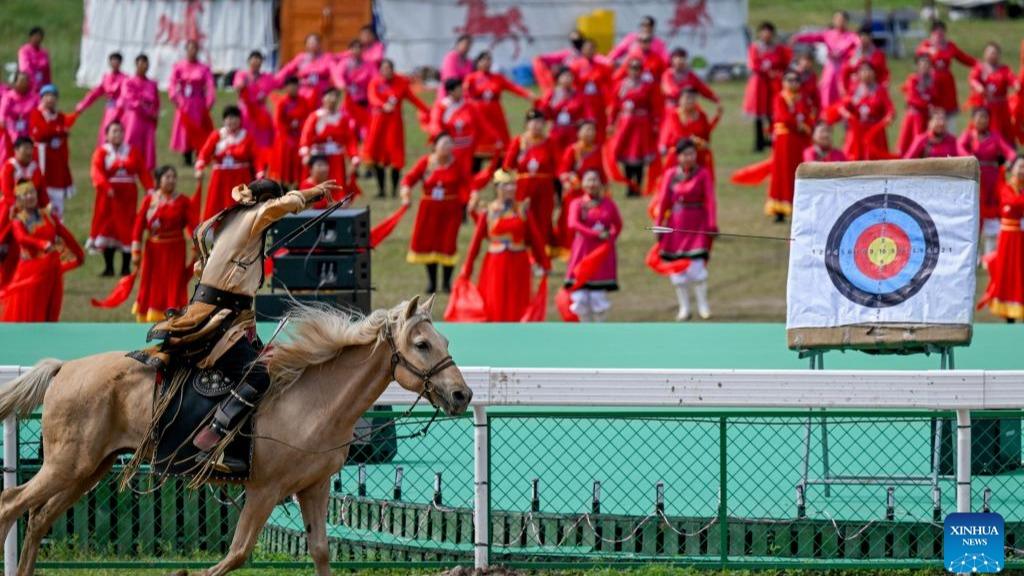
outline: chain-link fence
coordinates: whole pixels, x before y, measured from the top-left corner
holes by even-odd
[[[657,561],[772,566],[940,566],[942,551],[942,517],[956,510],[954,414],[941,412],[731,411],[659,410],[489,410],[489,554],[492,563],[536,566],[569,563],[628,563]],[[397,411],[372,412],[362,431],[373,429],[372,443],[354,448],[348,464],[334,481],[327,524],[332,560],[347,567],[415,562],[470,563],[474,553],[474,420],[468,417],[437,419],[425,435],[395,441],[394,437],[421,429],[431,414],[417,412],[391,426]],[[115,471],[56,523],[44,544],[41,566],[207,563],[225,553],[244,493],[239,487],[212,487],[192,492],[174,478],[150,494],[145,473],[135,481],[137,492],[117,492]],[[1024,554],[1024,494],[1019,410],[973,413],[972,509],[997,511],[1005,517],[1008,566]],[[253,558],[254,565],[291,565],[308,562],[302,518],[296,502],[284,501],[274,510]],[[19,422],[19,481],[26,481],[41,465],[39,418]]]

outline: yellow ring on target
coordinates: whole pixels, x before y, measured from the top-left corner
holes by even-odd
[[[872,241],[868,247],[868,259],[875,265],[879,267],[884,267],[891,263],[896,259],[898,247],[894,240],[886,236],[879,236]]]

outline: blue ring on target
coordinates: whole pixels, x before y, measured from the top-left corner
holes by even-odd
[[[851,204],[838,218],[829,233],[824,257],[826,270],[834,286],[844,297],[857,304],[873,308],[885,308],[903,303],[923,288],[937,265],[940,246],[938,231],[928,212],[918,203],[904,196],[893,194],[877,194]],[[886,278],[877,279],[868,277],[856,264],[856,242],[869,228],[879,224],[890,225],[898,229],[907,237],[910,253],[902,268]]]
[[[915,248],[924,244],[924,234],[919,224],[906,213],[894,210],[874,209],[857,217],[851,224],[841,239],[839,260],[842,272],[850,282],[863,291],[878,294],[894,292],[909,283],[921,268],[925,258],[924,250]],[[871,226],[877,224],[893,225],[900,228],[908,237],[911,248],[908,263],[896,274],[886,279],[874,279],[865,275],[856,264],[854,257],[857,239]]]

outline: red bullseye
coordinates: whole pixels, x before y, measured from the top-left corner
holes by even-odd
[[[874,280],[884,280],[897,274],[906,266],[910,255],[910,241],[907,235],[901,228],[890,223],[879,223],[866,228],[857,239],[854,250],[854,261],[861,273]]]

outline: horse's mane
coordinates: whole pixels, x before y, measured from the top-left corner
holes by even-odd
[[[294,302],[290,310],[290,318],[286,327],[287,339],[273,344],[260,360],[266,365],[272,381],[269,394],[275,395],[286,389],[300,377],[308,367],[322,364],[335,358],[347,347],[373,344],[375,348],[384,341],[384,327],[389,321],[395,324],[396,332],[400,332],[404,317],[406,301],[391,309],[378,309],[367,316],[354,312],[347,312],[322,304],[310,304]]]

